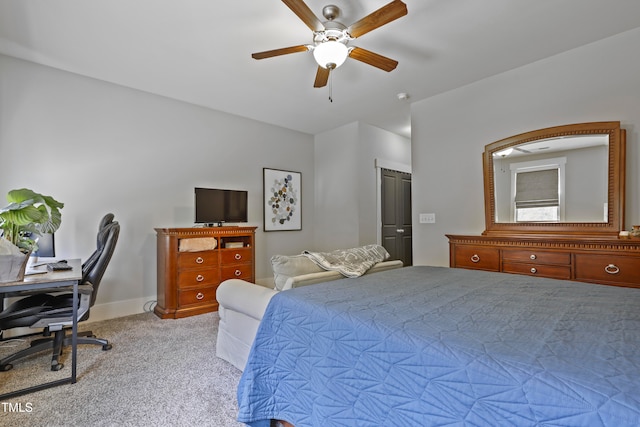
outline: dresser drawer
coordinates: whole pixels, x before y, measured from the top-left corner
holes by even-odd
[[[500,263],[499,250],[495,248],[489,248],[476,246],[456,245],[455,248],[455,267],[495,271],[499,271]]]
[[[212,250],[210,251],[186,252],[180,252],[178,255],[178,267],[180,270],[192,268],[211,267],[217,267],[218,263],[218,250]]]
[[[217,285],[219,282],[219,270],[216,268],[210,268],[208,269],[190,270],[180,271],[178,274],[178,288],[201,287],[205,285]]]
[[[575,259],[575,280],[609,284],[634,285],[640,287],[640,257],[617,256],[590,254],[576,254]]]
[[[533,250],[519,250],[505,249],[503,252],[503,260],[508,261],[542,264],[570,265],[571,261],[571,255],[567,252],[557,252]]]
[[[224,266],[222,268],[221,281],[233,278],[243,279],[249,281],[253,280],[253,269],[252,264],[236,264],[238,265]]]
[[[236,249],[225,249],[221,251],[221,260],[222,264],[246,263],[252,261],[252,248],[238,248]]]
[[[216,302],[216,293],[217,285],[211,286],[194,289],[184,290],[179,290],[178,295],[178,303],[179,307],[194,305],[212,304]]]
[[[511,273],[535,276],[558,279],[562,279],[569,280],[571,277],[571,269],[569,265],[551,265],[543,264],[521,263],[503,261],[503,266],[502,271],[506,273]]]

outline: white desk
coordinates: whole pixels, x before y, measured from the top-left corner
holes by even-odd
[[[78,296],[78,284],[82,277],[82,268],[80,259],[68,260],[68,264],[72,266],[72,270],[49,272],[41,274],[26,275],[23,281],[3,283],[0,283],[0,294],[47,289],[58,288],[73,286],[73,310],[72,333],[72,363],[71,376],[67,378],[46,383],[7,393],[0,395],[0,401],[29,393],[64,384],[72,384],[76,382],[77,331],[77,312],[79,299]],[[38,269],[46,269],[46,266],[42,266]],[[0,372],[0,376],[4,374]]]

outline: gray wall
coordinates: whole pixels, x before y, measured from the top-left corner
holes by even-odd
[[[316,250],[327,250],[332,246],[336,248],[345,248],[357,246],[359,241],[358,224],[359,209],[358,211],[357,170],[358,149],[357,145],[358,131],[358,123],[353,123],[315,136],[315,150],[314,155],[316,178],[315,184],[314,219],[314,241],[309,243],[315,244]]]
[[[95,237],[98,221],[105,212],[112,211],[121,224],[120,239],[111,265],[104,278],[97,302],[102,307],[92,311],[92,318],[141,311],[144,302],[156,298],[155,227],[189,227],[193,225],[193,188],[197,186],[220,188],[244,189],[249,191],[249,225],[259,226],[256,242],[257,274],[258,278],[270,275],[269,257],[276,253],[294,253],[306,248],[313,238],[314,162],[313,136],[207,109],[0,55],[0,196],[14,188],[27,187],[56,198],[65,203],[62,226],[56,234],[56,251],[60,258],[86,258],[95,248]],[[302,231],[263,233],[262,228],[262,167],[294,170],[302,173]]]
[[[638,130],[640,126],[640,58],[635,53],[640,45],[640,28],[621,34],[412,104],[413,222],[420,212],[436,212],[437,224],[419,224],[414,227],[414,264],[449,265],[447,234],[479,234],[485,229],[481,154],[486,144],[527,131],[558,125],[593,121],[619,120],[627,132],[627,165],[626,220],[627,228],[640,222],[640,152],[638,148]]]
[[[358,121],[315,136],[315,171],[316,175],[315,192],[315,209],[314,242],[317,250],[327,250],[376,243],[379,226],[378,215],[378,185],[376,173],[376,160],[410,167],[411,157],[411,143],[409,139]]]

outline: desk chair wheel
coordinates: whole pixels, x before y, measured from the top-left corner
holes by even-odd
[[[57,371],[61,370],[64,366],[64,364],[60,363],[56,363],[58,364],[52,364],[51,367],[51,371]]]
[[[105,351],[111,350],[112,349],[112,345],[110,344],[106,344],[102,346],[102,350]]]
[[[0,365],[0,371],[5,372],[10,370],[14,367],[13,366],[12,364],[7,364],[3,365]]]

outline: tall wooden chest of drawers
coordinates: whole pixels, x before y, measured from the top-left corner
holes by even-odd
[[[218,285],[223,281],[232,278],[240,278],[251,282],[255,280],[255,227],[225,227],[197,228],[156,228],[157,246],[157,303],[153,312],[161,318],[180,318],[217,310],[219,305],[215,296]]]

